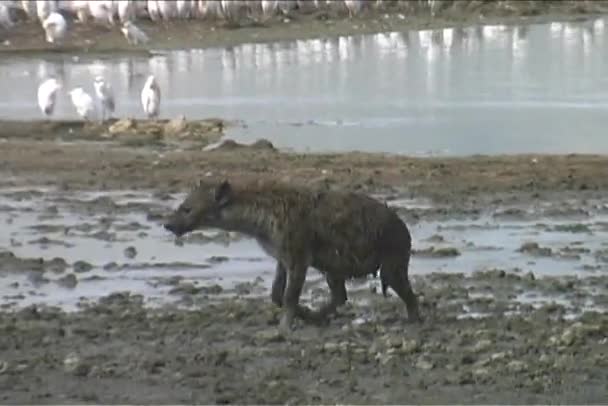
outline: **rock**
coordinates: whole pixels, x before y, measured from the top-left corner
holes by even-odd
[[[421,357],[421,358],[418,359],[415,365],[417,369],[418,368],[424,370],[431,370],[434,366],[435,365],[431,362],[426,360]]]
[[[200,287],[200,292],[206,294],[218,294],[222,293],[223,289],[220,285],[216,284],[213,285]]]
[[[335,353],[339,352],[340,348],[339,343],[327,342],[322,347],[325,352],[331,353]]]
[[[164,132],[166,135],[175,136],[180,134],[184,132],[187,128],[187,123],[186,119],[184,115],[181,115],[171,120],[166,124],[164,128]]]
[[[200,292],[202,288],[195,286],[193,283],[187,282],[183,283],[181,283],[175,287],[170,290],[169,289],[169,294],[181,294],[194,295]]]
[[[490,377],[490,373],[488,369],[486,368],[478,368],[474,370],[473,370],[472,374],[478,379],[486,379]]]
[[[402,346],[403,340],[401,337],[395,336],[389,336],[387,339],[386,343],[388,347],[394,348],[398,348]]]
[[[527,242],[522,244],[518,250],[517,248],[517,252],[526,253],[535,256],[551,256],[552,252],[551,248],[545,247],[540,247],[538,243],[534,242]]]
[[[507,354],[504,352],[496,352],[498,353],[494,353],[490,356],[490,360],[493,361],[498,361],[503,360],[506,358]]]
[[[509,371],[517,373],[518,372],[522,372],[527,370],[528,366],[525,362],[517,360],[513,360],[507,364],[507,368]]]
[[[124,253],[125,257],[131,259],[135,258],[137,254],[137,251],[135,247],[131,246],[125,248]]]
[[[57,283],[64,287],[72,289],[73,288],[77,285],[78,281],[74,273],[70,273],[66,275],[58,279],[57,278]]]
[[[128,118],[124,118],[117,121],[113,124],[110,126],[108,130],[111,135],[117,135],[123,133],[129,132],[129,130],[131,130],[135,128],[135,121],[132,119]]]
[[[80,357],[75,353],[69,353],[64,360],[63,365],[64,363],[64,370],[68,373],[72,374],[76,376],[86,376],[90,370],[90,367],[84,363]]]
[[[262,330],[255,334],[255,339],[266,343],[279,342],[284,341],[285,339],[278,329],[272,329],[268,330]]]
[[[80,261],[76,261],[73,265],[73,269],[75,273],[82,273],[90,271],[93,267],[91,264],[85,261],[79,260]]]
[[[483,339],[479,341],[474,345],[473,350],[475,352],[480,352],[484,351],[488,349],[492,346],[492,341],[487,339]]]
[[[431,258],[436,258],[455,257],[461,255],[460,251],[457,249],[452,247],[438,248],[432,247],[420,250],[412,250],[412,255]]]
[[[401,353],[408,354],[410,354],[415,352],[419,350],[419,343],[414,339],[403,339],[401,345]]]
[[[8,362],[4,361],[0,361],[0,375],[7,371],[8,369]]]

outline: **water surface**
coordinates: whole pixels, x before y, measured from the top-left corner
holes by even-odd
[[[513,153],[608,153],[608,139],[603,131],[608,124],[608,42],[604,18],[581,22],[536,24],[527,26],[481,26],[349,36],[330,39],[320,39],[157,53],[151,57],[103,57],[76,55],[42,55],[34,57],[3,57],[0,63],[0,117],[10,119],[36,119],[41,117],[36,104],[36,87],[45,76],[56,75],[64,81],[67,90],[80,85],[91,93],[93,77],[102,73],[112,82],[117,96],[117,116],[142,116],[139,93],[147,75],[153,73],[158,79],[163,93],[162,117],[174,117],[182,113],[189,118],[219,117],[243,120],[246,126],[232,131],[229,137],[248,142],[264,136],[278,146],[303,151],[342,151],[359,150],[414,154],[448,154],[453,155]],[[54,118],[75,118],[75,112],[66,94],[61,94]]]

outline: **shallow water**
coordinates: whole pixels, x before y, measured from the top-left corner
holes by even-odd
[[[0,223],[4,226],[0,238],[0,251],[8,250],[20,258],[63,258],[69,265],[64,272],[45,271],[43,275],[25,270],[0,272],[0,303],[14,303],[19,306],[35,303],[44,303],[74,308],[83,297],[92,301],[116,291],[127,291],[143,295],[151,304],[177,301],[181,296],[169,293],[173,289],[189,282],[197,286],[221,286],[224,294],[266,294],[274,274],[274,260],[267,257],[254,241],[234,234],[220,234],[212,230],[196,233],[200,238],[185,239],[177,246],[173,237],[161,227],[159,221],[148,219],[150,214],[167,213],[183,196],[175,194],[174,199],[163,201],[146,192],[125,191],[85,193],[58,191],[49,189],[33,194],[31,188],[26,190],[8,189],[0,191]],[[533,221],[521,220],[504,221],[488,215],[477,218],[454,220],[425,220],[410,225],[416,251],[432,246],[454,248],[461,253],[455,257],[428,258],[414,254],[409,271],[414,277],[435,272],[444,273],[462,272],[469,275],[475,271],[494,269],[516,270],[522,274],[532,272],[537,276],[589,276],[603,274],[608,270],[608,262],[595,254],[606,247],[601,243],[608,240],[608,216],[596,215],[575,222],[586,231],[578,232],[554,230],[557,225],[573,225],[572,219],[546,218],[538,214]],[[517,251],[525,241],[536,242],[542,247],[552,249],[551,256],[535,256]],[[416,209],[434,209],[427,202],[403,199],[391,201],[390,205]],[[565,247],[585,248],[578,258],[562,258],[557,254]],[[308,280],[311,288],[318,286],[326,290],[318,272],[310,271]],[[76,287],[65,287],[57,281],[74,271],[77,281]],[[71,265],[80,260],[88,262],[93,269],[77,273]],[[366,289],[378,283],[371,278],[367,283],[352,283],[359,289]],[[137,254],[132,258],[125,255],[125,249],[133,247]],[[443,239],[433,243],[429,238],[438,235]]]
[[[91,56],[63,55],[1,58],[0,67],[0,118],[30,119],[42,117],[36,106],[36,87],[42,78],[55,74],[64,81],[66,90],[80,85],[91,93],[94,74],[104,74],[113,84],[117,97],[117,116],[142,116],[138,95],[147,75],[154,72],[163,92],[162,117],[174,117],[182,113],[189,118],[219,117],[244,120],[245,127],[232,130],[230,137],[247,142],[264,136],[280,147],[304,151],[337,151],[360,150],[426,155],[454,155],[512,153],[608,153],[608,140],[603,130],[608,123],[607,32],[604,18],[575,23],[554,23],[523,26],[478,26],[461,29],[448,29],[386,33],[266,44],[246,44],[232,48],[178,51],[158,53],[152,57],[118,57],[102,59]],[[55,118],[74,118],[75,113],[66,94],[61,94]]]

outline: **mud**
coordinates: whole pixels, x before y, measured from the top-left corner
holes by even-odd
[[[111,28],[87,24],[72,23],[63,45],[59,46],[44,42],[44,32],[36,21],[22,21],[9,30],[0,31],[0,53],[62,52],[107,52],[148,53],[163,49],[203,48],[221,46],[232,46],[243,43],[279,41],[371,33],[461,26],[475,24],[509,24],[536,23],[550,21],[571,21],[608,12],[608,3],[604,1],[581,1],[577,0],[557,1],[492,1],[460,0],[446,2],[438,8],[434,17],[427,7],[397,6],[386,1],[387,6],[381,10],[369,10],[353,18],[348,18],[344,10],[328,10],[311,13],[295,13],[288,17],[276,17],[262,24],[253,20],[244,21],[238,26],[210,20],[177,21],[156,24],[146,20],[138,20],[137,24],[148,34],[151,40],[147,45],[130,46],[120,32],[119,27]]]
[[[302,155],[279,150],[264,140],[248,146],[227,142],[213,149],[231,123],[214,120],[184,123],[178,118],[171,121],[123,121],[102,126],[77,122],[0,122],[0,347],[0,402],[9,404],[42,403],[348,403],[359,404],[404,403],[603,403],[608,397],[608,226],[606,155],[536,155],[421,158],[363,153]],[[365,192],[381,198],[398,211],[412,231],[414,248],[410,275],[426,322],[421,325],[406,324],[403,303],[393,294],[383,299],[377,279],[351,282],[348,302],[325,328],[300,323],[295,333],[286,338],[277,332],[280,310],[271,304],[268,292],[275,266],[250,241],[235,233],[201,232],[176,241],[159,227],[164,217],[200,177],[277,180]],[[604,11],[607,2],[512,2],[468,3],[467,11],[444,10],[434,19],[424,15],[368,14],[351,20],[330,16],[308,15],[259,27],[231,28],[196,22],[154,26],[144,23],[154,49],[217,46],[247,42],[446,26],[484,22],[513,23],[573,19]],[[148,51],[128,46],[118,32],[76,25],[63,51]],[[25,23],[0,33],[2,53],[50,50],[36,24]],[[315,308],[327,298],[327,286],[318,273],[310,272],[302,300]]]
[[[511,156],[455,158],[423,158],[357,153],[337,155],[300,155],[265,147],[232,146],[214,149],[186,146],[187,141],[126,146],[115,139],[60,143],[38,126],[37,136],[5,137],[0,148],[0,215],[5,224],[0,271],[1,306],[0,319],[0,398],[7,403],[174,403],[444,403],[456,400],[463,403],[602,403],[607,396],[608,290],[606,234],[606,156]],[[325,328],[300,323],[293,337],[282,337],[277,329],[280,312],[267,297],[275,265],[248,241],[238,234],[203,232],[175,241],[161,229],[162,220],[200,177],[275,179],[363,191],[383,199],[398,210],[412,230],[414,250],[410,274],[426,322],[421,326],[406,324],[403,303],[394,295],[385,300],[375,279],[349,285],[349,301]],[[327,287],[318,273],[311,272],[304,289],[303,301],[316,308],[327,298]]]

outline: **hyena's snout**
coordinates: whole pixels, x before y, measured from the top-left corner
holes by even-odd
[[[182,222],[173,215],[168,218],[167,219],[163,225],[164,228],[168,231],[179,237],[180,236],[185,232]]]

